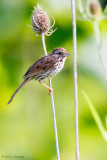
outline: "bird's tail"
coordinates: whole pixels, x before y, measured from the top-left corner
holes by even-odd
[[[31,79],[27,78],[22,82],[22,83],[13,94],[7,104],[10,104],[17,92]]]

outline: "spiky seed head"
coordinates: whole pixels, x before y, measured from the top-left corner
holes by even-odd
[[[101,14],[101,9],[100,5],[98,1],[91,1],[90,4],[89,8],[90,6],[90,12],[92,16],[97,17]]]
[[[46,34],[50,31],[51,27],[51,23],[50,18],[46,12],[42,10],[42,9],[38,3],[36,8],[35,6],[34,9],[32,16],[32,23],[34,31],[38,34],[44,33],[45,34]]]

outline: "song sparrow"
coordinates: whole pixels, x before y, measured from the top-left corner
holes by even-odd
[[[44,86],[49,89],[49,93],[52,92],[53,94],[53,90],[43,83],[44,80],[52,76],[53,75],[58,74],[56,73],[60,72],[63,67],[67,56],[71,55],[69,54],[68,54],[66,50],[63,48],[57,48],[55,49],[48,55],[41,58],[32,65],[25,74],[24,77],[24,81],[22,83],[15,92],[14,92],[9,101],[8,104],[11,103],[11,102],[18,91],[29,81],[33,79],[37,80]]]

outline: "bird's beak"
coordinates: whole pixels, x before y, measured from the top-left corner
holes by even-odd
[[[65,53],[64,54],[65,58],[66,57],[70,55],[71,54]]]

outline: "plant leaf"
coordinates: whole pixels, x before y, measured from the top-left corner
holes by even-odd
[[[87,102],[92,115],[101,133],[105,141],[107,141],[107,132],[104,127],[102,123],[101,119],[95,107],[88,96],[85,91],[82,91],[82,93],[84,97]]]

